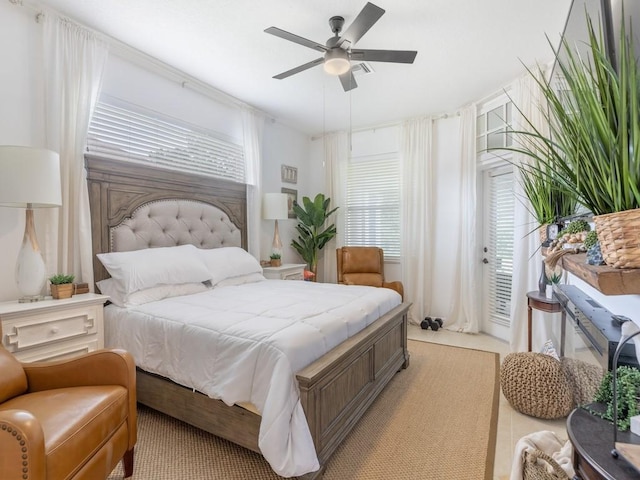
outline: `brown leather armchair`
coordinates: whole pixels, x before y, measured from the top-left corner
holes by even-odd
[[[137,437],[137,424],[135,366],[130,354],[121,350],[101,350],[68,360],[49,362],[22,363],[0,345],[0,476],[3,480],[106,479],[120,460],[124,460],[125,478],[133,474],[134,447]]]
[[[337,261],[337,275],[339,284],[355,285],[364,285],[388,288],[395,290],[403,297],[403,284],[399,281],[385,282],[384,275],[384,258],[383,249],[376,247],[348,247],[346,246],[336,249]]]

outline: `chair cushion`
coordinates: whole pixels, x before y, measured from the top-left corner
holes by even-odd
[[[2,372],[0,376],[0,403],[26,392],[28,384],[26,375],[19,361],[9,352],[5,348],[0,348],[0,372]]]
[[[126,420],[128,409],[128,395],[125,387],[108,385],[64,388],[25,394],[0,404],[0,410],[13,409],[25,410],[33,414],[41,424],[44,434],[48,478],[71,478],[82,465],[86,463]]]
[[[343,274],[343,283],[349,285],[362,285],[378,287],[383,287],[383,279],[382,275],[374,273],[350,273],[348,274]]]

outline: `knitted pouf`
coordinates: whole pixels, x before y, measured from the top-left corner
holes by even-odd
[[[562,368],[561,362],[549,355],[532,352],[509,353],[503,361],[500,374],[501,386],[504,395],[514,409],[524,414],[543,419],[553,419],[565,417],[570,413],[574,406],[571,386]]]

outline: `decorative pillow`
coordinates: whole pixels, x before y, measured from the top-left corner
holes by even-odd
[[[252,274],[242,275],[226,279],[219,282],[215,285],[216,287],[231,286],[236,286],[248,283],[252,283],[261,281],[266,280],[262,273],[250,273]]]
[[[206,266],[210,275],[212,286],[215,286],[222,281],[228,279],[254,273],[258,273],[262,274],[262,268],[256,258],[243,249],[238,247],[224,247],[212,249],[198,249],[200,257]]]
[[[114,280],[119,283],[118,288],[126,295],[141,290],[164,284],[169,285],[203,282],[211,278],[208,270],[198,255],[198,249],[192,245],[181,245],[183,246],[154,248],[125,252],[118,252],[98,254],[97,256]]]

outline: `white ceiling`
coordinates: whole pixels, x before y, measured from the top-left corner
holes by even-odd
[[[556,43],[563,28],[571,0],[373,0],[387,12],[357,44],[357,48],[418,50],[414,64],[370,63],[376,73],[356,77],[359,87],[350,93],[344,93],[338,79],[329,76],[318,66],[283,80],[275,80],[272,76],[319,57],[319,52],[264,33],[265,27],[274,26],[322,44],[332,35],[328,22],[330,16],[339,15],[345,17],[345,30],[365,4],[365,0],[44,0],[40,3],[163,61],[210,85],[266,112],[275,119],[308,134],[314,134],[346,128],[380,125],[419,115],[448,113],[499,90],[523,72],[523,65],[550,61],[553,53],[545,35]]]

